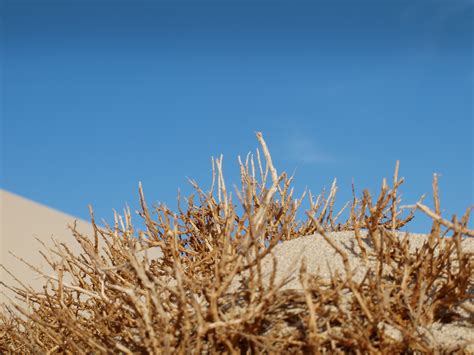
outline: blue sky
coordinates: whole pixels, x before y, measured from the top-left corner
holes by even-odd
[[[407,179],[401,190],[406,204],[414,203],[424,193],[431,197],[432,173],[440,173],[441,203],[446,216],[463,213],[474,202],[473,133],[473,1],[193,1],[15,1],[2,1],[2,63],[1,162],[0,187],[88,220],[87,204],[93,204],[97,217],[111,220],[113,208],[120,210],[127,203],[136,209],[138,180],[143,182],[148,202],[162,202],[174,207],[178,187],[185,196],[191,192],[185,177],[193,177],[206,188],[210,183],[210,157],[223,154],[229,184],[238,183],[237,155],[244,155],[258,146],[254,133],[262,130],[278,169],[295,173],[295,187],[301,193],[306,186],[317,193],[337,176],[339,188],[339,208],[350,198],[353,178],[359,195],[368,187],[375,196],[384,177],[391,178],[397,158],[401,161],[400,175]],[[428,219],[419,214],[409,229],[416,232],[428,231]]]

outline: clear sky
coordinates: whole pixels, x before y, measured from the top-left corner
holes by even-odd
[[[440,173],[441,203],[446,216],[463,213],[474,202],[473,133],[473,1],[176,1],[1,1],[2,31],[1,62],[2,66],[1,157],[0,187],[87,220],[87,204],[93,204],[97,217],[111,221],[113,207],[119,210],[127,203],[136,209],[138,181],[142,181],[149,201],[174,205],[178,187],[186,195],[192,192],[185,177],[193,177],[206,188],[210,185],[210,157],[223,153],[229,186],[237,182],[237,155],[243,155],[259,146],[254,133],[262,130],[279,170],[294,171],[297,191],[302,192],[306,186],[316,193],[338,177],[340,208],[351,196],[352,178],[359,196],[366,187],[376,194],[384,177],[391,178],[397,158],[401,161],[400,174],[407,179],[401,190],[406,204],[412,204],[425,192],[431,197],[432,173]],[[426,231],[429,220],[421,215],[409,227],[416,232]]]

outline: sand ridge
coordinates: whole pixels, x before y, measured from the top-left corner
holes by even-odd
[[[299,278],[299,270],[304,259],[307,268],[307,272],[328,280],[336,271],[344,276],[344,265],[341,257],[330,244],[326,242],[320,234],[315,234],[283,242],[275,247],[272,253],[277,261],[276,283],[286,277],[290,277],[290,281],[282,289],[301,289],[301,284]],[[472,320],[474,314],[468,312],[463,309],[459,309],[462,319],[446,324],[438,322],[434,323],[427,329],[419,329],[436,344],[443,347],[451,347],[457,345],[468,345],[466,350],[474,352],[474,332],[472,328]],[[354,270],[354,281],[361,281],[368,268],[376,266],[375,258],[370,258],[367,266],[363,261],[361,251],[352,231],[326,233],[332,240],[347,253],[352,270]],[[410,252],[417,252],[428,239],[428,235],[418,234],[409,234]],[[273,268],[272,256],[268,255],[263,261],[263,268],[264,280],[268,281]],[[463,251],[474,255],[474,238],[467,238],[462,241]],[[373,251],[373,247],[363,238],[364,245],[369,253]],[[400,337],[396,330],[388,328],[386,332],[391,332],[394,338]],[[402,239],[406,234],[399,231],[398,236]],[[474,302],[469,302],[470,308],[474,309]]]
[[[51,237],[60,242],[64,242],[75,252],[80,252],[80,246],[76,241],[68,227],[76,221],[78,230],[87,235],[91,235],[92,227],[90,223],[7,191],[0,189],[0,262],[20,280],[36,289],[41,288],[45,281],[27,266],[10,254],[11,252],[43,270],[48,270],[49,266],[39,252],[44,247],[35,238],[39,239],[48,246],[53,245]],[[17,286],[14,280],[4,269],[0,267],[0,279],[7,284]],[[4,287],[0,287],[0,303],[5,302],[6,299],[2,292],[11,297],[12,293]]]

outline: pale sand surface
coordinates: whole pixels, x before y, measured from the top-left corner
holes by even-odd
[[[12,271],[17,278],[38,289],[44,284],[44,280],[37,277],[34,272],[7,252],[12,251],[32,264],[41,268],[46,271],[50,271],[48,266],[38,251],[43,247],[33,237],[37,237],[48,245],[52,245],[51,236],[60,241],[66,242],[76,254],[81,251],[71,232],[67,229],[67,225],[73,223],[76,218],[0,189],[0,263]],[[316,234],[281,243],[274,249],[273,254],[278,261],[276,282],[288,275],[293,278],[284,288],[301,289],[298,277],[302,259],[305,258],[308,272],[329,279],[332,272],[338,271],[344,273],[343,261],[336,252],[321,236]],[[459,321],[451,324],[435,324],[428,330],[435,342],[445,345],[452,345],[470,343],[469,350],[474,352],[474,332],[466,321]],[[340,246],[347,251],[354,274],[355,280],[360,280],[366,269],[360,256],[360,250],[352,232],[339,232],[327,234]],[[416,234],[410,234],[410,250],[420,249],[427,236]],[[88,235],[92,235],[92,227],[87,221],[77,220],[78,229]],[[263,262],[263,271],[267,279],[271,272],[273,264],[269,255]],[[474,252],[474,238],[463,240],[464,252]],[[14,280],[1,268],[0,275],[1,280],[10,285],[14,285]],[[146,253],[152,258],[160,257],[160,251],[153,248]],[[11,292],[0,286],[0,291],[10,296]],[[5,296],[0,293],[0,304],[6,300]],[[392,336],[397,337],[396,329]],[[474,317],[471,313],[468,317]]]
[[[329,279],[332,273],[338,271],[344,275],[344,267],[342,259],[336,251],[325,241],[321,235],[316,234],[284,242],[276,246],[273,253],[277,260],[277,266],[276,283],[288,275],[293,279],[283,289],[300,289],[299,272],[303,257],[305,260],[308,272],[319,275],[323,278]],[[468,349],[474,353],[474,331],[472,327],[472,318],[474,314],[468,314],[463,310],[459,310],[465,320],[447,324],[435,323],[428,331],[427,336],[432,337],[433,341],[439,345],[448,346],[466,344],[470,344]],[[335,241],[341,248],[347,252],[352,270],[355,269],[354,280],[361,280],[367,269],[361,258],[361,251],[354,236],[353,232],[335,232],[326,234]],[[410,250],[414,251],[420,248],[427,239],[427,235],[410,234]],[[273,268],[272,258],[268,255],[263,262],[263,272],[267,281]],[[463,252],[474,253],[474,238],[463,240]],[[370,266],[374,267],[376,263],[368,261]],[[471,326],[467,320],[471,316]],[[393,337],[398,338],[395,330]],[[404,237],[405,233],[400,233],[400,237]],[[369,252],[371,247],[365,244]]]
[[[284,242],[276,246],[272,254],[277,258],[278,267],[277,280],[281,280],[288,272],[295,278],[284,288],[299,288],[300,284],[298,279],[299,271],[303,258],[305,259],[308,272],[319,275],[324,278],[329,279],[332,273],[338,271],[344,275],[344,267],[342,259],[333,247],[328,244],[321,235],[316,234]],[[348,254],[349,259],[354,275],[355,281],[361,281],[367,269],[363,262],[361,251],[359,247],[353,232],[334,232],[326,234],[331,238]],[[413,252],[421,248],[425,241],[427,241],[427,236],[422,234],[409,234],[409,240],[410,250]],[[463,252],[474,253],[474,238],[463,240]],[[266,257],[263,263],[263,269],[269,274],[272,269],[272,262],[271,257]],[[371,245],[367,244],[366,239],[362,239],[366,248],[368,253],[373,249]],[[374,267],[375,265],[373,257],[369,259],[369,265]],[[402,238],[406,235],[400,232],[398,235]],[[367,233],[362,231],[361,233],[364,237]]]
[[[30,285],[37,290],[44,284],[45,280],[38,277],[33,271],[9,253],[9,251],[24,259],[33,265],[37,266],[45,271],[49,271],[49,267],[38,251],[44,249],[35,237],[40,238],[47,246],[52,245],[51,237],[68,244],[74,252],[80,252],[80,247],[67,226],[77,220],[78,231],[91,235],[92,227],[89,223],[17,195],[0,189],[0,262],[19,279]],[[8,285],[16,285],[14,280],[4,269],[0,267],[0,279]],[[0,286],[0,291],[11,297],[12,293],[4,287]],[[6,296],[0,293],[0,304],[6,301]]]
[[[56,241],[67,244],[70,250],[76,255],[84,252],[68,227],[76,221],[78,231],[88,236],[93,236],[92,225],[88,222],[43,205],[10,192],[0,189],[0,264],[6,267],[20,281],[36,290],[41,290],[46,280],[40,276],[11,254],[11,252],[43,271],[48,275],[55,276],[54,272],[39,252],[46,250],[36,238],[42,241],[47,247],[54,246],[52,238]],[[0,267],[0,280],[10,286],[18,286],[13,277]],[[8,297],[12,298],[15,293],[0,285],[0,305],[8,301]],[[137,252],[141,255],[147,254],[149,258],[159,258],[162,254],[158,248],[151,248],[146,251]]]

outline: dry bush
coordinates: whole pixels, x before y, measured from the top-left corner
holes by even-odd
[[[472,256],[463,250],[462,237],[474,237],[474,231],[467,229],[470,208],[459,222],[454,216],[451,222],[440,217],[436,175],[433,184],[435,200],[434,212],[421,204],[400,207],[397,191],[404,179],[398,180],[398,162],[391,190],[384,181],[376,201],[366,190],[360,200],[354,196],[346,222],[336,224],[346,206],[334,216],[333,208],[337,189],[334,181],[328,196],[309,197],[310,207],[303,222],[296,217],[306,194],[297,199],[293,197],[292,177],[277,173],[261,133],[256,133],[263,151],[240,161],[241,187],[237,192],[241,214],[226,187],[222,170],[222,157],[212,161],[213,177],[211,190],[206,193],[192,180],[196,192],[174,211],[162,205],[149,209],[140,185],[141,216],[146,224],[146,231],[135,231],[128,208],[122,217],[116,214],[114,225],[99,229],[91,215],[94,234],[90,236],[81,235],[73,225],[70,229],[82,248],[81,254],[73,254],[67,245],[55,243],[54,247],[45,248],[44,256],[55,273],[51,276],[31,266],[47,280],[43,291],[3,285],[15,291],[17,299],[0,311],[0,352],[36,353],[192,353],[229,352],[252,353],[336,352],[369,353],[427,353],[462,349],[437,349],[434,342],[423,330],[435,321],[447,322],[458,315],[458,310],[473,293]],[[276,282],[278,260],[274,259],[273,272],[265,282],[261,262],[279,242],[319,232],[326,242],[334,247],[344,262],[345,274],[334,272],[330,280],[323,279],[303,265],[300,271],[301,289],[282,289],[288,279]],[[347,253],[336,244],[327,233],[335,231],[352,231],[365,261],[376,260],[376,267],[369,268],[362,281],[355,282]],[[427,243],[413,254],[409,252],[410,235],[401,239],[396,232],[411,220],[416,210],[421,210],[434,219]],[[163,257],[152,259],[142,251],[160,247]],[[373,244],[375,252],[369,252],[365,246]],[[407,217],[401,218],[405,209],[411,210]]]

